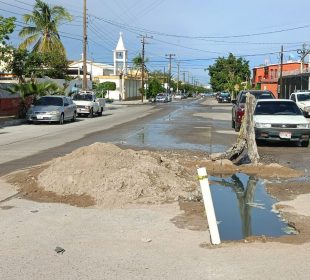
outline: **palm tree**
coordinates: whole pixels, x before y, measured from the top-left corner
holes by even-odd
[[[23,15],[24,23],[30,26],[23,27],[19,33],[19,36],[26,39],[20,44],[20,48],[26,48],[34,44],[32,51],[35,52],[49,52],[53,50],[58,50],[62,53],[65,53],[65,50],[60,38],[58,31],[58,26],[62,23],[66,21],[71,21],[72,17],[66,10],[66,9],[60,6],[50,6],[46,3],[40,0],[36,0],[36,4],[35,5],[32,13]]]

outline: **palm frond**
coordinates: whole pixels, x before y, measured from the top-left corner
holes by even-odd
[[[38,34],[39,32],[40,31],[36,29],[38,28],[31,26],[26,26],[28,27],[24,27],[20,30],[19,35],[19,36],[23,38],[24,37],[31,35]]]
[[[23,41],[19,46],[20,47],[18,48],[25,49],[29,46],[33,44],[33,43],[39,39],[39,34],[35,34],[31,36],[30,36]]]

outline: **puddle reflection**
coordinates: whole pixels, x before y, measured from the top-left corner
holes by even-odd
[[[295,233],[280,216],[277,212],[273,211],[272,206],[277,201],[266,192],[264,182],[260,179],[240,173],[238,173],[226,178],[222,178],[210,176],[210,184],[216,215],[217,221],[219,221],[219,227],[220,235],[222,240],[239,240],[251,236],[271,236],[275,237]]]

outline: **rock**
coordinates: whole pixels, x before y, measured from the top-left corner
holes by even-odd
[[[55,248],[55,252],[58,254],[63,254],[65,251],[66,250],[61,247],[56,246],[58,247]]]
[[[213,161],[215,161],[221,157],[221,153],[213,153],[210,155],[210,159]]]

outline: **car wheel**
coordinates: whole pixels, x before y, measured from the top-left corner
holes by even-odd
[[[73,122],[77,121],[76,120],[76,113],[75,111],[71,120]]]
[[[301,147],[308,147],[309,145],[309,140],[305,141],[302,141],[301,143]]]
[[[98,116],[102,116],[103,110],[103,108],[101,108],[98,112]]]
[[[64,114],[61,114],[59,121],[59,124],[62,125],[64,124]]]
[[[232,120],[232,128],[235,128],[235,122],[236,121]]]
[[[240,130],[240,125],[239,127],[236,123],[235,125],[234,129],[235,127],[235,132],[239,132]]]
[[[260,140],[256,139],[256,142],[257,146],[263,146],[265,142],[265,140]]]
[[[92,107],[88,116],[89,118],[93,118],[94,116]]]

